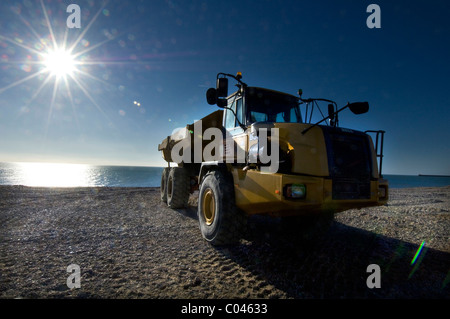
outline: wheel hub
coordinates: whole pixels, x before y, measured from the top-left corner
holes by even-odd
[[[207,189],[204,194],[203,197],[202,205],[203,215],[204,216],[206,225],[210,226],[213,222],[215,217],[215,201],[213,192],[211,189]]]

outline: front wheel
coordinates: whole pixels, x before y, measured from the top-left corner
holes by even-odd
[[[246,215],[236,207],[234,193],[233,184],[225,178],[224,174],[218,171],[212,171],[207,174],[201,185],[199,193],[198,210],[198,218],[202,235],[207,241],[214,245],[227,245],[237,243],[240,239],[246,223]]]

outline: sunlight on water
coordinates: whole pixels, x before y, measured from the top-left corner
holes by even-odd
[[[68,187],[85,186],[89,185],[89,165],[75,164],[35,163],[18,163],[18,168],[17,177],[21,182],[20,184],[27,186],[56,187]]]
[[[104,166],[80,164],[40,163],[0,163],[0,185],[18,185],[44,187],[159,187],[161,179],[162,167],[111,166]]]

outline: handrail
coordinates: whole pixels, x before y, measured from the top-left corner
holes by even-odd
[[[376,155],[379,160],[379,177],[383,179],[382,170],[382,161],[384,156],[383,153],[384,141],[384,137],[385,131],[383,130],[368,130],[364,132],[367,133],[376,133],[375,150]]]

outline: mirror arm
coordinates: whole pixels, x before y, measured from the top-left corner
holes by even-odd
[[[234,75],[225,73],[218,73],[217,75],[217,79],[218,79],[220,75],[227,76],[225,77],[230,77],[234,79],[238,82],[245,87],[247,87],[247,84],[243,82],[238,78]]]

